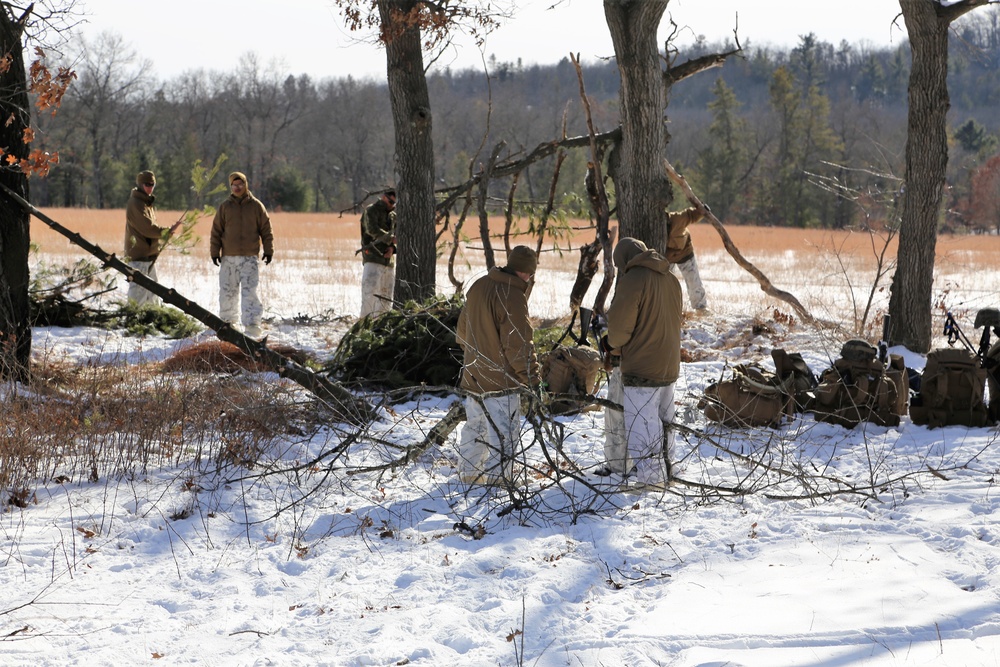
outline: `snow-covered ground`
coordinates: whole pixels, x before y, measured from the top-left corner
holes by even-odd
[[[149,664],[283,665],[793,666],[1000,665],[1000,590],[996,428],[920,428],[905,418],[897,429],[863,425],[852,431],[799,416],[779,429],[730,430],[707,422],[695,406],[702,389],[735,362],[768,360],[773,346],[801,352],[815,372],[828,366],[845,335],[782,321],[787,305],[767,300],[745,277],[723,282],[711,269],[717,258],[701,257],[713,312],[685,323],[684,347],[699,361],[684,364],[677,392],[680,420],[693,430],[677,442],[687,481],[664,494],[629,495],[591,471],[602,462],[603,424],[601,411],[560,418],[564,474],[533,478],[529,500],[518,507],[504,489],[466,488],[454,475],[456,435],[393,473],[347,474],[353,469],[400,456],[393,446],[415,445],[446,412],[456,397],[424,395],[381,409],[379,418],[343,455],[327,455],[355,430],[341,423],[290,440],[254,469],[230,469],[191,480],[185,468],[159,468],[123,479],[38,481],[35,504],[3,507],[0,522],[0,665],[122,665]],[[294,270],[277,262],[262,270],[272,338],[327,356],[349,318],[305,326],[282,321],[301,313],[352,314],[358,304],[354,269],[334,288],[302,267]],[[35,329],[34,354],[73,361],[135,364],[157,361],[194,342],[128,338],[96,329]],[[540,275],[531,305],[539,318],[562,308],[572,274]],[[177,288],[213,308],[215,287],[202,269],[179,269]],[[822,291],[803,302],[826,317],[841,296]],[[555,429],[543,447],[536,443],[528,455],[541,468],[544,450],[555,454]],[[753,488],[743,496],[695,486]],[[922,357],[896,348],[914,368],[923,366]],[[271,373],[259,380],[299,391]]]

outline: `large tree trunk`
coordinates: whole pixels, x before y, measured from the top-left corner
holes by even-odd
[[[28,290],[29,279],[28,262],[30,238],[30,216],[23,208],[14,206],[1,206],[0,211],[0,378],[24,381],[28,378],[31,343],[30,313]],[[9,8],[0,8],[0,55],[7,54],[12,60],[8,70],[0,74],[0,119],[10,119],[0,125],[0,145],[10,154],[24,158],[28,152],[24,139],[24,130],[30,126],[30,113],[22,41],[22,25],[11,17]],[[16,168],[10,168],[5,165],[0,171],[0,182],[24,197],[28,197],[28,178]]]
[[[909,81],[907,139],[905,154],[905,189],[900,230],[897,269],[893,279],[889,307],[892,329],[889,333],[891,342],[905,346],[912,351],[926,353],[931,349],[932,327],[932,291],[937,230],[947,164],[947,114],[950,104],[947,86],[948,54],[948,30],[951,22],[975,7],[985,4],[987,0],[962,0],[947,7],[925,0],[899,0],[910,42],[912,65]]]
[[[434,157],[432,139],[432,117],[422,57],[421,29],[413,22],[401,29],[393,23],[417,4],[414,0],[403,2],[377,0],[384,33],[393,35],[386,43],[387,77],[395,131],[395,162],[398,205],[396,210],[397,262],[394,299],[398,301],[415,300],[422,301],[434,295],[436,284],[435,210],[434,189]]]
[[[638,238],[662,253],[666,251],[667,231],[665,212],[673,199],[673,188],[662,167],[667,141],[664,119],[664,82],[658,54],[657,29],[669,0],[604,0],[605,17],[611,34],[621,79],[620,108],[622,139],[612,153],[609,172],[616,185],[616,204],[621,236]]]

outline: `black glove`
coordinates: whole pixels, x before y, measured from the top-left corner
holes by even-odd
[[[212,260],[215,266],[220,266],[221,258],[219,257],[213,257]]]
[[[272,260],[272,255],[270,254],[264,254],[262,258],[265,265],[269,265]]]

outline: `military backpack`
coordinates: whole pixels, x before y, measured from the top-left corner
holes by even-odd
[[[547,391],[551,394],[575,394],[583,396],[593,395],[597,388],[598,374],[602,366],[600,354],[592,348],[583,346],[573,347],[559,345],[542,358],[541,371],[543,381],[547,383]],[[552,402],[549,407],[551,413],[560,414],[582,409],[590,402],[584,399],[579,400],[561,399]]]
[[[971,427],[981,427],[990,423],[990,415],[985,400],[985,389],[988,372],[982,368],[976,355],[962,348],[945,348],[929,352],[921,379],[919,391],[912,401],[910,412],[913,423],[932,427],[951,425],[963,425]]]
[[[862,422],[869,422],[883,426],[898,426],[901,416],[906,414],[909,394],[907,374],[903,358],[898,355],[889,355],[888,365],[877,358],[878,348],[863,340],[853,338],[843,345],[840,358],[829,368],[821,374],[814,398],[807,407],[817,420],[852,428]]]
[[[733,367],[731,378],[713,383],[706,388],[698,406],[708,419],[732,427],[765,426],[778,427],[785,417],[793,413],[793,402],[785,385],[775,373],[753,364],[740,364]]]

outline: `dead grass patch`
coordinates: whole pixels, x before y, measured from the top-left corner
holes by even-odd
[[[311,402],[302,402],[300,392],[243,375],[165,374],[158,365],[73,366],[41,363],[35,365],[35,376],[29,387],[4,386],[4,419],[0,429],[0,489],[10,490],[6,502],[20,501],[38,480],[77,481],[144,474],[152,467],[178,467],[202,472],[234,466],[252,467],[264,456],[274,457],[288,441],[312,428],[318,422]]]
[[[266,365],[248,355],[235,345],[222,341],[207,341],[183,349],[164,361],[161,368],[166,372],[231,373],[243,370],[253,372],[264,372],[271,369]],[[286,344],[268,344],[268,348],[277,352],[301,364],[305,364],[310,359],[304,352]]]

